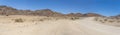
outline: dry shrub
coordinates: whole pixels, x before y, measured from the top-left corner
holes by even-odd
[[[104,19],[104,21],[107,21],[107,19]]]
[[[120,23],[120,21],[118,21],[116,22]]]
[[[96,21],[98,21],[98,18],[93,19]]]
[[[98,21],[102,22],[104,21],[100,20]]]
[[[74,17],[70,18],[72,20],[76,20],[80,18],[78,17]]]
[[[8,16],[10,15],[5,15]]]
[[[106,23],[103,21],[101,21],[101,23]]]
[[[40,19],[39,21],[44,21],[44,19]]]
[[[72,20],[76,20],[74,18],[70,18]]]
[[[15,19],[15,22],[24,22],[23,19],[19,18],[20,19]]]
[[[79,19],[79,17],[75,17],[75,19]]]
[[[110,20],[109,22],[111,22],[111,23],[115,21]]]

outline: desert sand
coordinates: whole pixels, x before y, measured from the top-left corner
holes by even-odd
[[[113,26],[109,25],[107,25],[97,22],[93,20],[95,18],[93,17],[86,17],[74,20],[62,18],[61,19],[59,18],[49,17],[49,20],[48,17],[42,16],[26,16],[14,15],[12,16],[0,16],[0,35],[120,35],[120,27]],[[24,21],[22,22],[15,22],[15,19],[19,19],[20,18]]]

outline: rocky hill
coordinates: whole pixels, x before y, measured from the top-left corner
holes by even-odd
[[[95,13],[88,13],[84,14],[80,13],[74,13],[64,14],[52,11],[53,10],[47,9],[37,10],[33,11],[29,10],[19,10],[11,7],[5,6],[0,6],[0,15],[32,15],[45,16],[62,16],[75,17],[83,17],[81,16],[88,17],[99,16],[103,16]]]

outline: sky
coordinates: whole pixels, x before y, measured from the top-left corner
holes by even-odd
[[[50,9],[54,11],[66,14],[69,13],[73,12],[74,13],[79,13],[77,12],[82,13],[84,13],[82,14],[87,13],[92,13],[90,12],[95,13],[96,13],[107,16],[112,16],[120,14],[120,0],[0,0],[0,5],[4,5],[12,7],[17,9],[24,10],[35,10],[46,9]]]

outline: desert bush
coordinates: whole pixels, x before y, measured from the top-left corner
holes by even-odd
[[[79,19],[79,17],[75,17],[74,19]]]
[[[100,22],[104,23],[106,22],[102,21]]]
[[[15,19],[15,22],[24,22],[23,19],[19,18],[20,19]]]
[[[107,19],[104,19],[104,21],[107,21]]]
[[[5,15],[8,16],[10,15]]]
[[[118,21],[116,22],[120,23],[120,21]]]
[[[72,20],[74,20],[74,18],[69,18]]]
[[[73,17],[69,19],[74,20],[79,19],[79,17],[78,17]]]
[[[108,22],[112,22],[111,23],[115,21],[111,20]]]
[[[93,19],[96,21],[98,21],[98,18]]]
[[[98,21],[102,22],[104,21],[100,20]]]
[[[39,21],[44,21],[44,19],[39,19]]]

